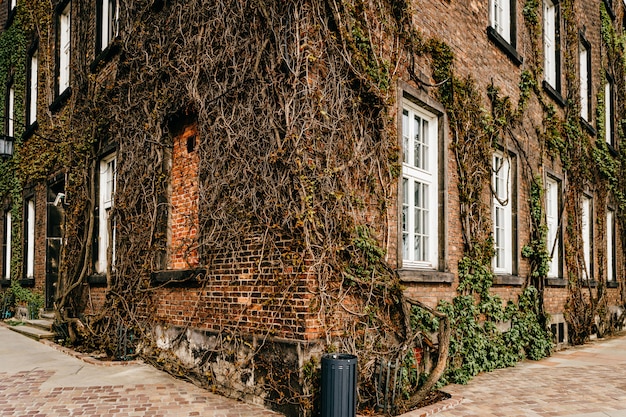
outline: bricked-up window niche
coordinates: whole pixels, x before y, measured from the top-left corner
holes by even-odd
[[[592,205],[592,198],[587,195],[583,195],[581,199],[581,234],[583,250],[583,257],[585,270],[583,274],[583,279],[593,279],[593,235],[592,218],[593,214]]]
[[[604,118],[604,134],[606,143],[612,147],[616,146],[615,145],[614,130],[614,85],[612,77],[607,74],[607,78],[604,87],[604,103],[605,107]]]
[[[106,49],[110,44],[119,34],[119,17],[120,13],[119,9],[120,5],[118,0],[97,0],[96,44],[96,53],[99,53]]]
[[[581,107],[581,111],[580,115],[583,120],[588,122],[591,120],[592,90],[591,50],[591,45],[581,34],[579,48],[580,97]]]
[[[25,264],[24,266],[25,278],[34,278],[35,252],[35,231],[36,217],[34,197],[30,197],[25,202],[24,230],[26,231],[25,236]]]
[[[515,258],[513,255],[515,251],[515,232],[513,219],[515,214],[515,194],[513,191],[513,186],[515,175],[515,159],[507,153],[498,151],[493,156],[492,190],[493,194],[492,205],[493,227],[494,245],[495,253],[493,263],[494,272],[498,274],[513,274],[515,271]]]
[[[11,262],[12,246],[11,248],[12,230],[12,216],[10,210],[6,210],[4,214],[3,231],[2,252],[3,256],[2,271],[2,278],[7,280],[10,279]]]
[[[57,32],[56,47],[56,77],[57,75],[56,92],[57,96],[63,95],[70,85],[70,66],[71,44],[71,2],[64,2],[57,8],[56,21]]]
[[[615,232],[615,211],[611,208],[607,208],[606,215],[606,240],[607,244],[606,251],[606,267],[607,275],[606,277],[608,282],[616,282],[616,267],[615,263],[616,257]]]
[[[560,45],[560,6],[558,0],[544,0],[544,75],[547,86],[553,89],[556,93],[560,94],[561,90]]]
[[[561,195],[561,182],[554,178],[549,176],[546,179],[545,191],[547,238],[547,250],[551,257],[547,277],[550,278],[558,278],[562,277],[561,260],[560,252],[562,245],[562,235],[560,231]]]
[[[26,124],[27,128],[32,126],[37,120],[38,81],[38,60],[39,52],[37,43],[35,43],[29,52],[27,67],[27,80],[26,103],[25,109],[26,111]]]
[[[108,266],[108,252],[110,247],[112,254],[112,268],[115,264],[115,226],[109,224],[110,215],[114,202],[114,196],[116,185],[116,161],[115,154],[111,154],[101,159],[99,166],[98,182],[99,184],[99,195],[97,213],[97,222],[98,226],[96,258],[95,267],[97,274],[106,274]]]
[[[401,244],[402,264],[403,268],[437,269],[439,254],[439,228],[438,209],[439,203],[438,132],[438,118],[431,113],[406,100],[403,104],[402,115],[402,170],[401,195]]]

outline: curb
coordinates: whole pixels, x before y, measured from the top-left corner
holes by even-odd
[[[395,417],[426,417],[431,416],[442,411],[452,409],[462,403],[463,397],[457,395],[453,395],[447,399],[418,409],[412,410],[404,414],[399,415]]]
[[[66,347],[57,344],[51,341],[47,340],[40,340],[40,343],[44,344],[67,355],[78,359],[86,363],[98,366],[108,367],[113,366],[122,366],[139,365],[144,363],[140,360],[122,361],[114,361],[110,360],[106,361],[102,361],[92,356],[78,352]]]

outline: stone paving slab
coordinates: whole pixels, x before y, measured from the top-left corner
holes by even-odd
[[[479,375],[467,385],[450,385],[442,389],[457,399],[461,399],[460,404],[451,409],[427,414],[415,410],[413,415],[433,415],[437,417],[459,417],[463,416],[500,417],[524,416],[529,417],[626,417],[626,334],[608,339],[594,341],[580,347],[574,347],[555,353],[552,357],[539,361],[525,361],[517,366]]]
[[[0,325],[0,417],[20,416],[39,417],[68,416],[131,417],[147,416],[156,417],[200,416],[209,417],[241,417],[282,416],[265,408],[244,403],[217,395],[180,380],[176,379],[145,364],[136,363],[123,366],[98,366],[68,355],[56,349],[13,332]]]

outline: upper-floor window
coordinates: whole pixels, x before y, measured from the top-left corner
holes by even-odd
[[[14,124],[15,112],[15,89],[12,81],[7,86],[7,94],[5,104],[5,120],[5,132],[6,136],[10,137],[14,137],[14,130],[15,122]]]
[[[582,273],[583,279],[591,279],[593,276],[592,264],[593,256],[593,230],[591,222],[592,210],[592,199],[584,194],[581,201],[581,234],[583,254],[584,268],[585,269]]]
[[[97,52],[100,52],[107,48],[114,38],[119,35],[119,0],[98,0],[97,7],[97,13],[98,17],[97,22],[97,39],[96,46]]]
[[[99,189],[98,220],[98,235],[96,271],[101,274],[106,273],[108,265],[108,256],[109,248],[111,248],[111,253],[112,265],[115,265],[115,229],[114,224],[111,224],[110,216],[114,201],[116,174],[116,162],[115,155],[113,154],[102,159],[99,165]]]
[[[438,125],[436,116],[406,100],[402,110],[402,186],[401,190],[402,200],[401,226],[402,240],[402,267],[411,267],[433,269],[437,269],[439,248],[438,243],[438,195],[439,191],[438,172]]]
[[[605,117],[604,120],[604,134],[606,143],[612,146],[615,146],[614,137],[614,100],[613,83],[611,78],[607,74],[607,79],[604,86]]]
[[[590,43],[586,41],[582,36],[579,45],[579,58],[580,92],[580,98],[581,108],[580,117],[586,121],[590,121],[592,100],[591,97],[592,92],[591,75],[591,58]]]
[[[57,26],[58,30],[57,37],[57,63],[58,67],[57,74],[57,95],[61,95],[70,85],[70,66],[71,44],[71,2],[68,2],[57,16]]]
[[[507,42],[512,45],[515,45],[515,31],[514,33],[515,24],[514,20],[515,4],[514,0],[490,0],[490,23],[492,28]]]
[[[549,267],[548,278],[560,278],[560,259],[561,237],[559,225],[560,223],[560,183],[555,179],[548,177],[546,181],[545,191],[546,209],[547,243],[547,250],[551,257]]]
[[[495,254],[493,264],[494,272],[501,274],[512,274],[514,271],[514,240],[513,217],[514,196],[512,191],[513,171],[512,157],[502,152],[496,152],[493,156],[492,189],[492,213],[494,245]]]
[[[559,92],[561,88],[560,75],[560,15],[559,4],[557,0],[544,0],[544,74],[545,80],[551,88]]]
[[[606,254],[607,266],[606,264],[607,272],[607,281],[612,282],[616,281],[615,254],[615,212],[611,209],[607,209],[606,228],[606,232],[607,250]]]
[[[38,48],[34,47],[29,54],[28,71],[27,84],[28,84],[26,100],[26,122],[27,126],[31,126],[37,119],[38,82]]]
[[[5,28],[8,28],[12,23],[17,13],[17,0],[9,0],[7,3],[8,8],[7,12],[7,16],[5,24]]]

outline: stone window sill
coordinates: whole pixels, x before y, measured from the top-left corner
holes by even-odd
[[[398,273],[402,282],[413,283],[436,283],[451,284],[454,280],[454,274],[447,272],[443,272],[431,270],[403,269],[400,269]]]

